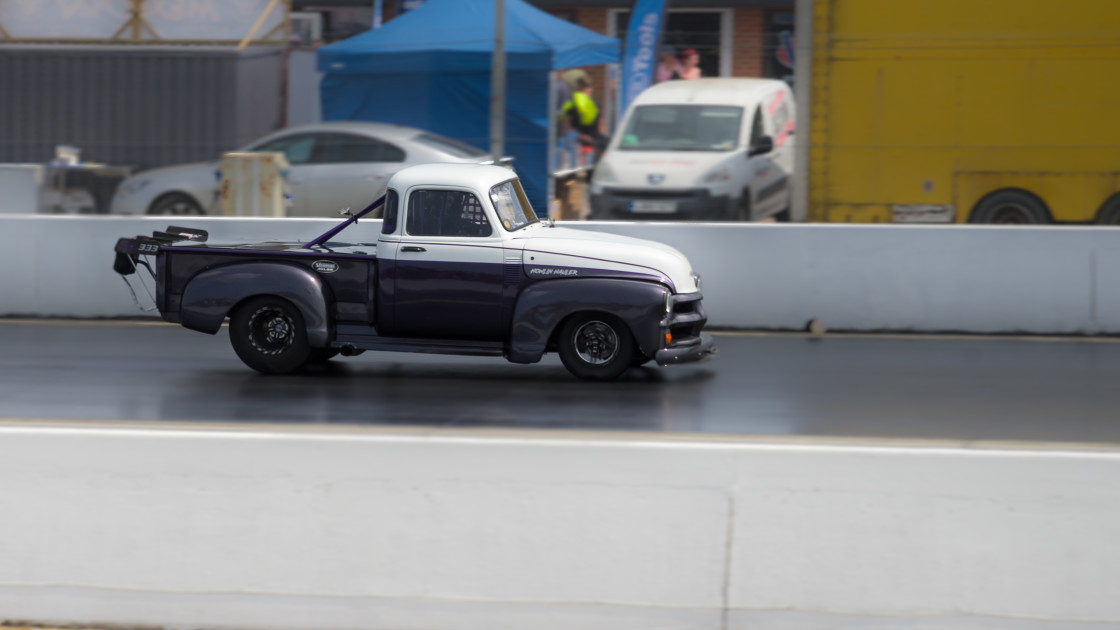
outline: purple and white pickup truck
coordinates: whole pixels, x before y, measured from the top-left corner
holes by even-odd
[[[560,227],[536,217],[514,172],[501,166],[427,163],[403,169],[390,179],[384,196],[319,237],[305,243],[208,244],[206,231],[178,227],[116,242],[114,270],[127,277],[143,267],[156,279],[155,305],[164,319],[203,333],[217,334],[227,317],[232,346],[245,365],[264,373],[289,373],[309,364],[370,350],[499,356],[516,363],[537,363],[545,352],[556,351],[569,372],[585,380],[611,380],[630,368],[651,361],[664,365],[705,360],[715,352],[711,337],[700,332],[706,323],[699,278],[681,252],[657,242]],[[376,242],[339,242],[338,234],[380,206],[384,217]]]

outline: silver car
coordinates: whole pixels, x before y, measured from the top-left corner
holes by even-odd
[[[337,216],[339,209],[350,208],[356,212],[379,196],[391,174],[409,165],[430,162],[490,162],[489,154],[463,142],[414,128],[373,122],[331,122],[293,127],[268,135],[239,151],[284,152],[290,165],[288,180],[292,198],[288,216]],[[130,177],[120,184],[112,201],[112,214],[197,215],[212,213],[218,189],[217,161],[167,167],[144,171]]]

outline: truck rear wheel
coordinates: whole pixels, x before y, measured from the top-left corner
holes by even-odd
[[[1023,190],[1007,189],[997,191],[986,196],[978,202],[972,212],[970,219],[970,223],[997,224],[1045,224],[1050,222],[1049,213],[1044,203],[1034,195]]]
[[[310,357],[311,352],[302,315],[294,305],[281,298],[267,296],[250,299],[236,309],[231,316],[229,328],[231,343],[237,355],[246,365],[259,372],[266,374],[289,373],[303,366]]]
[[[615,317],[603,314],[584,314],[572,317],[562,327],[558,341],[558,352],[565,367],[576,377],[590,381],[605,381],[615,379],[631,366],[634,360],[634,342],[628,327]]]

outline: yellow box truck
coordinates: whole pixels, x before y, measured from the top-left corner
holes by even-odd
[[[794,215],[814,222],[1120,223],[1120,0],[797,0],[797,94],[799,101],[799,157]]]

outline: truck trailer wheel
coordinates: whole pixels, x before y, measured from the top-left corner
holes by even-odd
[[[1008,189],[997,191],[986,196],[977,203],[970,217],[970,223],[997,224],[1045,224],[1050,222],[1049,213],[1044,203],[1036,196],[1023,190]]]
[[[281,298],[267,296],[250,299],[238,307],[231,316],[229,329],[232,346],[240,359],[248,366],[264,374],[275,374],[292,372],[305,364],[311,354],[303,319],[298,309],[288,301]]]
[[[1120,225],[1120,194],[1116,194],[1111,197],[1103,204],[1098,212],[1096,219],[1096,223],[1102,225],[1111,225],[1115,226]]]
[[[634,343],[629,328],[618,319],[604,314],[585,314],[572,317],[562,327],[558,341],[558,352],[563,363],[570,373],[583,380],[596,381],[606,381],[616,378],[632,365],[634,358]]]

